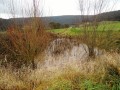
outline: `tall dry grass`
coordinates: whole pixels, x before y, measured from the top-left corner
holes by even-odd
[[[5,68],[1,67],[0,70],[0,89],[3,90],[47,90],[55,90],[56,87],[59,90],[63,89],[64,90],[69,88],[71,90],[75,90],[73,89],[77,88],[77,90],[84,90],[82,85],[84,81],[90,81],[94,83],[95,84],[100,83],[104,85],[109,86],[110,89],[108,90],[113,90],[111,89],[115,84],[113,83],[115,83],[114,79],[118,78],[119,80],[120,74],[120,64],[119,66],[120,60],[120,55],[116,53],[107,53],[100,57],[87,61],[82,62],[80,61],[74,61],[64,62],[61,67],[56,61],[56,65],[51,63],[48,65],[43,64],[41,68],[37,68],[36,70],[32,70],[31,68],[27,67],[23,67],[20,69],[16,69],[13,71],[11,67]],[[62,86],[67,86],[65,85],[70,86],[70,87],[63,88]],[[100,89],[103,90],[105,89]],[[97,90],[96,88],[95,90]]]

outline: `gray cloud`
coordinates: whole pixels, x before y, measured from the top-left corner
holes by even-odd
[[[28,15],[33,14],[29,12],[33,10],[32,4],[32,0],[6,0],[0,0],[0,14],[4,15],[5,13],[6,15],[6,16],[11,14],[11,12],[10,12],[14,5],[14,11],[17,16],[22,16],[24,14],[24,16],[30,16]],[[40,8],[44,9],[43,12],[43,16],[45,12],[46,13],[49,15],[51,15],[51,13],[49,13],[49,8],[50,8],[51,10],[51,8],[50,6],[48,9],[48,6],[44,4],[43,5],[43,1],[45,2],[52,1],[55,1],[53,0],[37,0],[37,1],[41,1],[42,1],[42,4],[41,3],[41,2],[40,3],[39,7],[37,8],[41,9]],[[118,0],[117,4],[115,5],[115,9],[113,10],[120,10],[119,4],[120,6],[120,0]],[[61,12],[64,10],[60,11],[59,10],[59,14],[61,14],[61,15],[65,13],[66,12]],[[53,5],[54,7],[56,5],[55,2],[53,2],[51,6]],[[65,2],[65,0],[59,0],[61,3],[62,1]],[[69,6],[65,8],[73,7],[75,6]],[[115,0],[108,0],[110,2]],[[57,6],[54,8],[52,8],[53,9],[56,9],[57,7]],[[54,14],[55,13],[56,15],[57,12],[52,13]],[[58,7],[60,8],[61,8],[63,7]],[[13,1],[13,5],[12,2],[12,1]],[[64,5],[59,5],[62,6]],[[67,3],[69,3],[68,1]],[[38,10],[40,11],[42,10]],[[24,10],[24,13],[23,12]]]
[[[32,14],[33,10],[33,2],[32,4],[33,0],[0,0],[0,6],[1,10],[0,8],[0,13],[6,13],[11,14],[11,10],[13,14],[13,11],[15,15],[16,14],[18,16],[24,16],[22,15],[27,16],[31,16],[33,13]],[[37,3],[41,4],[41,2],[39,1],[43,1],[45,0],[36,0]],[[38,7],[38,9],[42,7],[41,5],[38,5],[37,9]]]
[[[5,13],[6,10],[7,12],[7,7],[4,3],[3,0],[0,0],[0,13]],[[6,1],[7,0],[5,0],[5,1]]]

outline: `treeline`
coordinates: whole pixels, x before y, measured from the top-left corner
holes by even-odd
[[[68,28],[69,26],[70,25],[66,24],[63,25],[59,23],[54,22],[50,22],[49,25],[50,29],[57,29],[64,28]]]
[[[69,25],[82,22],[83,21],[81,17],[84,17],[80,15],[71,15],[69,16],[59,16],[55,17],[57,16],[48,17],[44,17],[40,18],[43,20],[41,21],[47,20],[46,24],[47,23],[46,29],[47,28],[55,29],[64,28],[68,28],[69,26]],[[0,28],[1,32],[3,30],[5,30],[12,25],[13,25],[14,21],[16,21],[16,22],[20,27],[26,23],[31,22],[32,18],[18,18],[4,19],[0,18]],[[107,12],[99,14],[96,16],[98,17],[100,21],[120,21],[120,10],[117,11]],[[85,15],[84,18],[85,21],[92,21],[94,18],[94,16],[92,15]],[[39,17],[38,18],[39,20]]]

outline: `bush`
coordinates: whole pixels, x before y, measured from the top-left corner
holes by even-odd
[[[6,33],[8,40],[3,39],[1,40],[1,44],[10,52],[8,53],[12,61],[14,62],[14,60],[16,64],[19,63],[18,67],[20,65],[32,63],[32,67],[34,70],[35,66],[35,61],[34,61],[36,56],[42,53],[50,40],[51,40],[51,38],[50,34],[48,34],[45,30],[44,32],[44,28],[40,28],[39,25],[39,24],[38,22],[35,26],[30,24],[28,24],[27,23],[28,27],[24,27],[24,30],[21,30],[23,29],[17,27],[17,26],[9,28]]]

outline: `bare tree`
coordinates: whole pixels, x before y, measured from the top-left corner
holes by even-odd
[[[100,34],[98,29],[101,24],[100,22],[101,20],[99,14],[100,16],[102,12],[110,11],[114,8],[113,7],[117,1],[118,0],[114,0],[113,4],[112,6],[108,8],[109,4],[109,0],[78,0],[78,4],[80,13],[81,13],[82,25],[83,34],[82,38],[85,44],[86,43],[88,45],[89,51],[89,56],[91,57],[95,57],[94,50],[95,47],[99,46],[101,46],[99,45],[103,43],[101,41],[98,44],[98,37],[99,39],[100,40],[102,40],[103,39],[101,34],[101,36],[98,34]],[[105,27],[100,29],[105,29],[106,27],[104,23],[103,27],[104,26]],[[103,31],[105,30],[100,30]]]
[[[13,26],[8,27],[7,33],[6,33],[9,39],[11,45],[10,45],[5,41],[2,40],[2,44],[9,50],[14,57],[14,59],[18,59],[17,60],[16,64],[18,62],[22,63],[20,62],[27,62],[32,64],[32,68],[34,69],[36,68],[35,59],[36,56],[43,52],[46,46],[48,41],[50,40],[50,36],[45,30],[44,23],[43,23],[41,18],[42,12],[42,11],[39,6],[41,4],[40,1],[41,0],[31,0],[33,1],[31,7],[28,7],[26,11],[25,7],[20,7],[22,8],[21,11],[27,16],[31,17],[28,21],[27,23],[25,20],[27,19],[24,17],[21,18],[24,20],[24,23],[23,22],[21,27],[18,22],[19,21],[16,21],[17,16],[16,18],[15,5],[14,0],[11,0],[10,9],[11,14],[13,17],[12,21],[13,19],[14,24],[11,25]],[[29,6],[28,4],[27,6]]]

